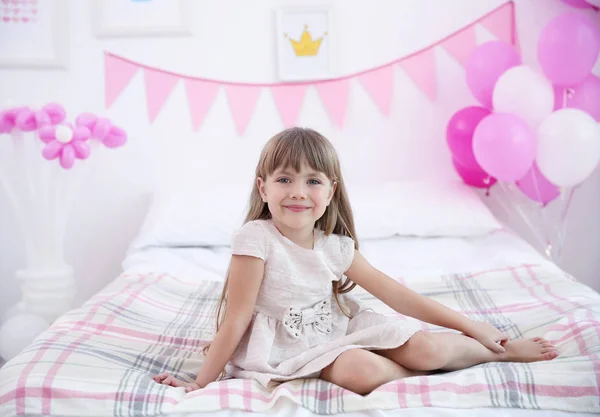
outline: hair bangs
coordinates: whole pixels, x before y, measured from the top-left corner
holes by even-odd
[[[259,176],[271,175],[278,169],[285,169],[290,168],[299,173],[304,164],[308,165],[313,170],[324,173],[330,180],[337,180],[336,172],[337,158],[335,152],[325,138],[313,131],[308,129],[295,128],[285,131],[278,135],[265,152],[263,162]]]

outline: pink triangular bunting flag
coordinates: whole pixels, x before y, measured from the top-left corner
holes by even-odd
[[[511,44],[517,40],[514,37],[514,15],[513,10],[514,4],[511,2],[491,13],[480,21],[482,25],[496,36],[500,40]]]
[[[391,103],[393,94],[393,65],[386,65],[386,66],[361,74],[358,78],[361,83],[372,99],[385,116],[389,115],[391,107]]]
[[[436,95],[436,73],[434,52],[434,48],[430,47],[404,59],[400,63],[401,67],[405,70],[408,75],[417,85],[420,90],[433,100]]]
[[[194,79],[186,78],[183,80],[186,91],[189,105],[193,128],[196,131],[202,123],[206,114],[213,103],[219,90],[219,85],[218,83]]]
[[[476,42],[475,25],[473,24],[459,31],[443,41],[442,45],[457,61],[464,65],[472,52],[477,47]]]
[[[110,54],[106,53],[105,56],[105,105],[108,109],[129,83],[139,68],[139,66],[130,62]]]
[[[164,71],[148,68],[144,68],[144,77],[145,81],[148,115],[150,122],[153,122],[165,103],[176,83],[179,81],[180,77]]]
[[[315,86],[320,97],[329,115],[335,124],[340,128],[343,126],[349,94],[349,79],[344,79],[321,82],[316,83]]]
[[[249,123],[256,104],[260,95],[261,86],[243,85],[226,85],[225,88],[227,99],[238,134],[242,136],[246,128]]]
[[[290,85],[282,84],[280,85],[275,85],[271,87],[272,92],[275,103],[282,119],[283,123],[286,128],[295,126],[307,88],[307,84],[292,84]]]

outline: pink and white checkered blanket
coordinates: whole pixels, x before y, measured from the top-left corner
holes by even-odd
[[[193,379],[203,360],[201,346],[212,338],[215,306],[220,290],[220,283],[195,281],[164,275],[123,275],[81,307],[63,316],[28,348],[0,369],[0,416],[7,417],[22,415],[101,416],[153,416],[161,414],[210,411],[227,408],[255,411],[267,411],[278,401],[292,401],[316,413],[327,414],[364,410],[430,406],[457,408],[493,407],[501,408],[550,409],[577,412],[600,412],[600,295],[563,273],[537,266],[525,265],[509,269],[406,280],[406,285],[475,319],[489,321],[514,338],[542,336],[555,342],[561,356],[554,361],[527,364],[515,363],[490,363],[455,372],[410,378],[389,383],[364,397],[317,379],[296,380],[268,390],[251,380],[226,380],[210,384],[205,389],[186,394],[183,388],[171,388],[152,382],[153,374],[166,371],[188,380]],[[366,292],[357,293],[376,310],[392,315],[396,314]],[[441,329],[423,325],[433,332]]]

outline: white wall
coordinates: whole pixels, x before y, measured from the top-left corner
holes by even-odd
[[[96,165],[82,192],[75,201],[67,231],[66,258],[75,268],[79,290],[78,301],[84,300],[118,275],[125,250],[140,226],[148,201],[148,195],[158,182],[171,176],[173,167],[178,165],[197,178],[208,196],[212,185],[220,181],[250,181],[243,174],[255,163],[259,148],[271,135],[282,128],[276,109],[266,95],[262,95],[244,137],[237,137],[223,94],[219,95],[199,132],[192,132],[182,85],[176,87],[155,123],[151,125],[147,121],[142,75],[138,74],[110,110],[103,109],[103,51],[109,51],[142,63],[180,73],[218,79],[253,82],[277,82],[273,11],[276,6],[307,4],[307,1],[243,0],[223,2],[191,1],[194,37],[97,40],[91,34],[89,1],[69,0],[70,59],[68,71],[0,70],[0,101],[8,98],[25,103],[55,100],[64,103],[71,116],[85,110],[108,116],[127,129],[130,139],[127,146],[117,151],[104,153],[94,161]],[[333,141],[341,152],[347,175],[354,180],[380,177],[413,178],[454,176],[444,138],[444,123],[454,111],[474,102],[464,83],[464,70],[444,50],[437,50],[438,98],[433,106],[400,70],[396,71],[395,93],[390,118],[382,117],[362,90],[352,86],[346,125],[341,131],[331,125],[314,91],[308,93],[298,123],[310,125],[320,130]],[[389,62],[437,41],[502,4],[505,0],[442,0],[400,1],[321,0],[332,5],[333,20],[338,46],[332,57],[334,72],[339,75],[349,74]],[[571,212],[563,267],[586,283],[600,290],[600,281],[596,274],[600,263],[595,257],[600,241],[598,175],[597,171],[576,193]],[[24,265],[24,248],[14,217],[4,195],[0,195],[0,314],[20,298],[14,272]],[[534,66],[536,41],[543,25],[565,7],[557,0],[517,0],[518,28],[526,62]],[[241,166],[227,176],[219,169],[224,161]],[[481,30],[477,33],[483,39],[490,35]]]

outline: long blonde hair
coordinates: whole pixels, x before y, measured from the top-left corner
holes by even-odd
[[[299,172],[304,162],[315,171],[324,173],[332,183],[336,181],[337,185],[330,203],[322,217],[317,220],[315,227],[324,231],[325,235],[336,234],[350,237],[354,240],[355,248],[358,249],[353,216],[341,170],[337,154],[331,143],[319,133],[309,128],[294,127],[285,130],[277,134],[270,139],[262,150],[255,172],[255,179],[250,198],[249,207],[244,223],[261,219],[266,220],[272,218],[267,204],[263,200],[256,185],[258,177],[265,179],[279,168],[292,168]],[[228,272],[217,308],[216,321],[216,331],[218,331],[226,312],[229,276]],[[340,302],[338,296],[352,290],[357,285],[346,278],[343,282],[337,281],[332,282],[334,296],[342,311],[347,314]],[[204,347],[205,354],[210,345]]]

